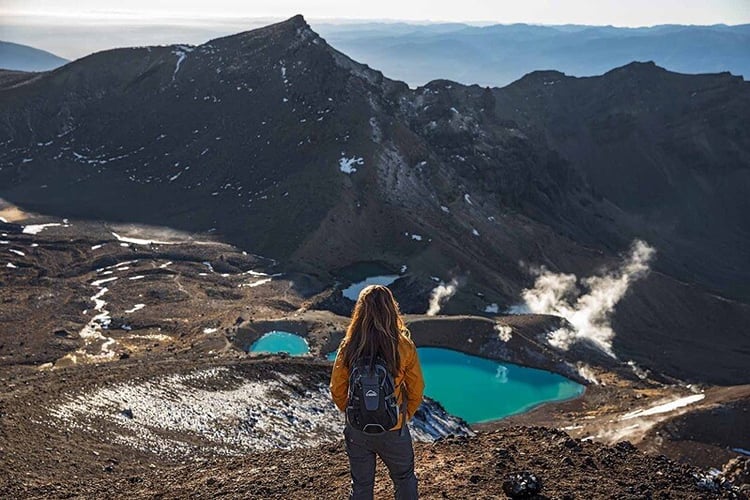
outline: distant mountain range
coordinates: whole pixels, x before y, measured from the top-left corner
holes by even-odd
[[[496,25],[481,27],[453,24],[422,25],[377,23],[341,25],[320,23],[313,26],[331,45],[355,58],[381,70],[389,76],[416,86],[438,78],[444,78],[467,84],[478,84],[484,86],[504,86],[532,71],[552,69],[574,76],[596,75],[632,61],[652,61],[668,70],[684,73],[714,73],[724,71],[747,78],[750,73],[750,25],[727,26],[723,25],[701,26],[667,25],[639,28],[624,28],[608,26],[564,25],[547,26],[522,24]]]
[[[633,61],[650,61],[671,71],[694,74],[728,71],[735,75],[750,76],[750,25],[659,25],[651,27],[627,28],[610,26],[499,24],[481,27],[458,23],[422,24],[391,22],[321,22],[312,22],[312,27],[333,46],[357,60],[379,69],[392,78],[404,81],[414,87],[442,78],[462,83],[494,87],[507,85],[534,70],[557,70],[572,76],[593,76]],[[50,39],[55,39],[57,52],[85,54],[114,47],[169,44],[178,41],[196,44],[234,32],[268,24],[264,19],[231,20],[219,22],[178,25],[125,26],[119,30],[88,25],[84,28],[73,24],[47,27],[37,46],[45,46]],[[0,46],[0,68],[39,71],[56,67],[67,62],[55,56],[42,56],[26,53],[6,62],[6,54],[15,53],[20,49]],[[6,36],[32,41],[40,35],[27,19],[24,24],[2,26]]]
[[[615,350],[627,358],[687,379],[700,373],[708,350],[723,366],[712,375],[715,382],[749,383],[750,258],[750,83],[727,72],[683,76],[650,63],[629,63],[596,77],[574,78],[555,71],[534,71],[505,88],[482,88],[439,79],[415,90],[332,49],[299,15],[285,22],[192,46],[180,45],[119,49],[92,54],[51,73],[0,75],[0,196],[28,209],[69,217],[138,222],[213,233],[252,252],[278,259],[287,270],[332,278],[341,266],[374,260],[398,270],[405,264],[416,288],[432,289],[432,278],[462,277],[462,285],[445,310],[453,314],[481,311],[489,301],[507,308],[531,282],[524,264],[543,265],[552,270],[589,277],[598,267],[614,265],[633,240],[641,237],[657,248],[654,269],[617,308]]]
[[[0,68],[8,70],[29,71],[47,71],[58,67],[70,61],[57,56],[49,52],[24,45],[4,41],[0,41]]]

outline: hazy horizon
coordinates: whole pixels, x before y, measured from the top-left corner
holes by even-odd
[[[3,15],[0,24],[0,40],[34,47],[67,59],[74,60],[99,51],[123,47],[154,45],[189,44],[198,45],[212,39],[254,29],[293,17],[226,17],[222,16],[206,17],[144,17],[121,15],[107,17],[102,15],[81,16],[36,13]],[[638,26],[603,24],[525,22],[465,21],[440,21],[401,19],[318,18],[304,16],[312,28],[330,26],[354,26],[368,24],[419,26],[461,25],[481,27],[501,25],[523,25],[555,27],[567,26],[606,27],[625,29],[652,28],[663,26],[683,26],[706,27],[719,25],[736,26],[750,23],[726,23],[696,24],[666,23]]]

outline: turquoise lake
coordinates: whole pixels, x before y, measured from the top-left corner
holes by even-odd
[[[582,394],[584,390],[584,386],[555,373],[508,363],[503,363],[447,349],[430,347],[419,347],[418,353],[425,381],[425,394],[441,403],[448,412],[464,419],[469,423],[475,423],[499,419],[529,410],[545,402],[558,401],[574,398]]]
[[[275,330],[265,334],[255,342],[251,346],[248,351],[256,353],[277,353],[284,352],[294,356],[304,355],[309,353],[309,347],[305,339],[293,333]]]
[[[584,386],[555,373],[508,363],[499,362],[443,348],[418,347],[418,353],[425,381],[425,394],[441,403],[448,412],[462,418],[471,424],[499,419],[527,411],[543,403],[570,399],[582,395]],[[335,360],[336,352],[327,354],[327,359]]]

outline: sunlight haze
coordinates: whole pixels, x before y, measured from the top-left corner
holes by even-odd
[[[288,0],[246,2],[241,0],[216,0],[210,3],[192,0],[160,2],[133,0],[126,3],[107,0],[50,1],[46,0],[4,0],[0,9],[3,15],[26,14],[41,14],[66,17],[134,20],[152,17],[179,19],[194,17],[273,17],[284,18],[300,13],[310,18],[376,19],[387,20],[475,22],[563,24],[567,23],[626,26],[644,26],[658,24],[738,24],[750,22],[750,2],[743,0],[720,0],[709,2],[698,0],[634,0],[627,2],[616,0],[603,0],[593,3],[588,0],[572,0],[564,1],[540,0],[487,2],[478,0],[466,0],[460,3],[404,2],[390,0],[362,3],[336,0],[318,1],[313,3]]]

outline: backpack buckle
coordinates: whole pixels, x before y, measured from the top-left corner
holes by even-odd
[[[382,425],[378,424],[368,424],[364,426],[363,431],[364,432],[368,434],[381,434],[385,432],[386,432],[386,430]]]

